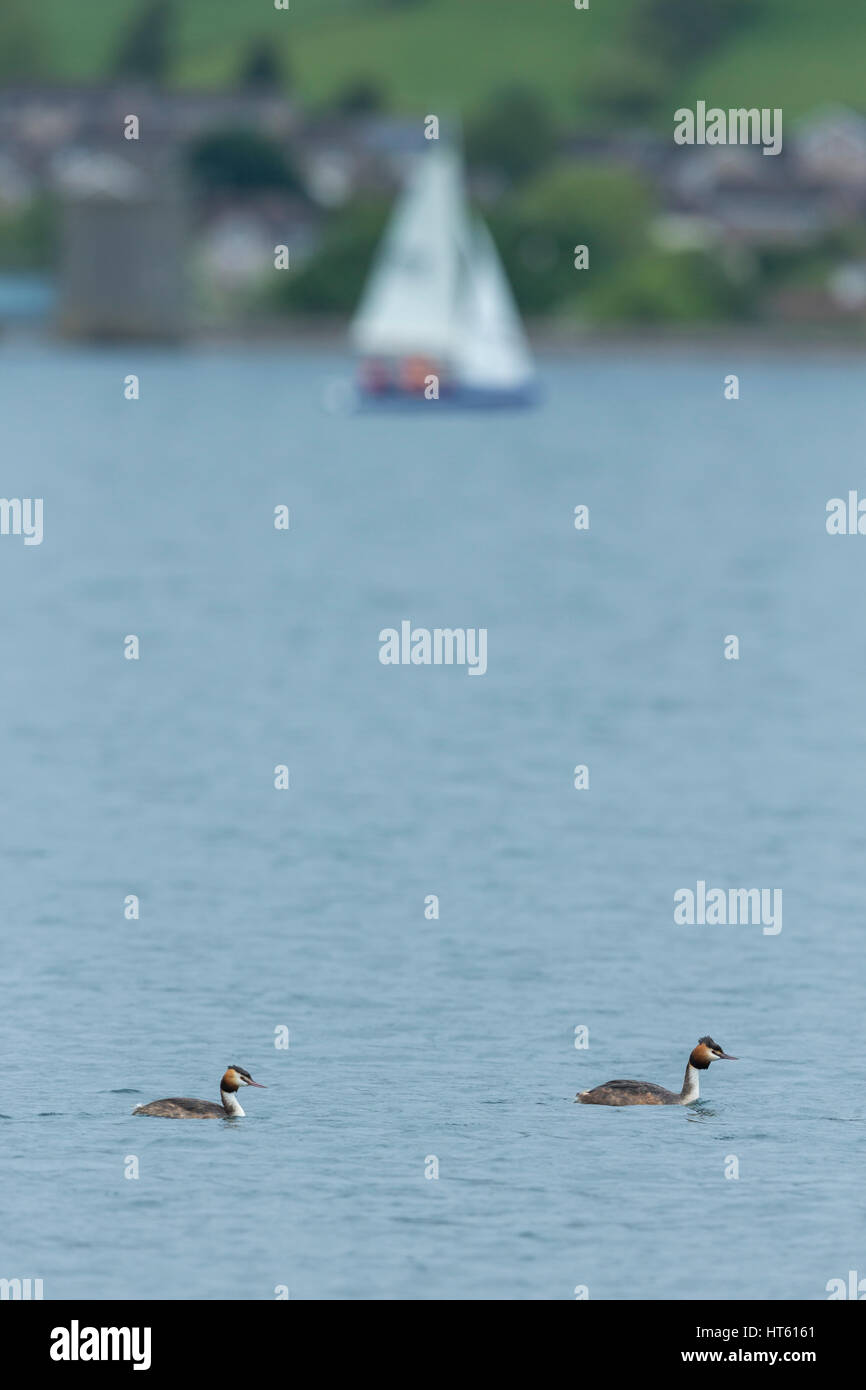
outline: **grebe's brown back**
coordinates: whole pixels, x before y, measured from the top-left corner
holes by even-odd
[[[135,1107],[132,1113],[173,1118],[212,1118],[241,1117],[245,1114],[235,1096],[241,1085],[265,1088],[261,1083],[256,1083],[243,1067],[229,1065],[220,1082],[221,1105],[193,1098],[168,1098]]]
[[[689,1056],[681,1092],[675,1093],[653,1083],[631,1080],[614,1080],[577,1095],[576,1101],[582,1103],[615,1106],[638,1105],[687,1105],[699,1100],[699,1072],[707,1069],[713,1060],[738,1060],[728,1054],[709,1036],[703,1036]]]

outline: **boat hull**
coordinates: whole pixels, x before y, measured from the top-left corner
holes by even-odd
[[[356,390],[358,409],[365,411],[411,411],[425,409],[429,411],[437,408],[490,410],[527,408],[536,405],[541,397],[538,388],[533,382],[521,386],[503,389],[468,386],[454,386],[442,389],[437,399],[427,399],[422,393],[405,391],[398,388],[371,391],[359,385]]]

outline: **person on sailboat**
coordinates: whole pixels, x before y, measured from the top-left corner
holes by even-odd
[[[377,357],[372,357],[363,361],[359,367],[360,384],[363,390],[372,395],[380,395],[386,393],[393,385],[392,376],[385,361]]]
[[[424,394],[428,379],[431,375],[439,378],[441,374],[436,364],[429,358],[416,354],[406,358],[400,363],[399,385],[401,389],[412,394]]]

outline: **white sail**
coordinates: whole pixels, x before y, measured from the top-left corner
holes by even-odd
[[[442,356],[451,351],[454,335],[454,314],[458,269],[455,230],[465,218],[458,161],[448,150],[430,150],[419,163],[408,187],[399,200],[350,331],[353,344],[363,354],[393,356],[420,354]]]
[[[471,231],[466,278],[459,304],[459,315],[452,358],[455,375],[462,385],[469,387],[509,389],[528,383],[533,374],[532,360],[519,314],[492,238],[484,223],[478,220]]]
[[[533,376],[532,362],[520,318],[492,238],[482,222],[471,220],[465,198],[459,157],[451,150],[441,148],[426,150],[394,212],[350,330],[353,346],[364,356],[391,358],[418,356],[440,363],[454,385],[482,390],[507,391],[525,386]]]

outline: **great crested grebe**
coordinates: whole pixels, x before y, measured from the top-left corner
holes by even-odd
[[[221,1105],[197,1099],[187,1098],[169,1098],[134,1107],[132,1114],[177,1118],[243,1117],[245,1113],[236,1098],[236,1093],[241,1085],[265,1088],[261,1083],[256,1083],[243,1067],[229,1065],[220,1082]]]
[[[632,1080],[612,1080],[591,1090],[578,1093],[575,1102],[614,1106],[641,1105],[687,1105],[699,1100],[699,1072],[708,1068],[713,1060],[738,1060],[728,1054],[709,1036],[703,1036],[689,1056],[681,1092],[675,1093],[655,1084]]]

